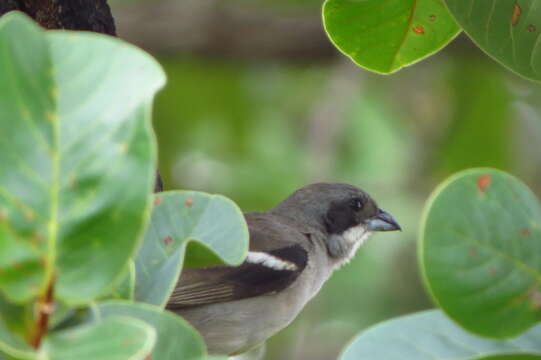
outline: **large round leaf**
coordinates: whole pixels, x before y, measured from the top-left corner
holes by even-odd
[[[84,325],[74,329],[70,329],[47,336],[40,349],[39,359],[54,360],[127,360],[141,360],[148,359],[156,340],[156,332],[151,326],[140,320],[126,317],[112,317],[103,321],[90,325]]]
[[[510,69],[527,78],[537,81],[541,80],[541,49],[539,39],[541,28],[541,8],[536,0],[499,0],[485,1],[463,0],[445,0],[450,11],[472,40],[485,52]]]
[[[187,191],[175,191],[156,194],[150,225],[146,232],[143,244],[136,258],[136,277],[135,296],[136,300],[160,306],[164,306],[177,280],[184,261],[184,253],[189,243],[186,265],[201,266],[225,262],[232,265],[239,265],[246,255],[248,247],[248,230],[242,213],[235,203],[223,196]]]
[[[51,281],[55,280],[55,296],[69,303],[83,303],[95,298],[109,288],[135,250],[138,238],[147,219],[155,165],[155,147],[150,124],[150,106],[153,94],[164,84],[164,73],[153,59],[140,50],[112,37],[90,33],[58,31],[45,32],[20,13],[10,13],[0,19],[0,95],[0,163],[3,169],[0,173],[0,287],[12,301],[23,301],[43,292]]]
[[[435,300],[448,315],[469,330],[486,336],[505,337],[516,335],[541,320],[541,208],[534,194],[520,181],[504,172],[492,169],[472,169],[457,174],[438,187],[431,197],[426,207],[419,249],[419,256],[426,283]]]
[[[467,332],[452,322],[441,311],[431,310],[390,320],[376,325],[361,333],[344,351],[339,360],[375,359],[384,360],[402,360],[406,359],[425,360],[451,360],[484,359],[484,356],[517,354],[535,356],[541,356],[541,325],[516,338],[508,340],[492,340],[481,338]],[[501,359],[515,359],[513,356]],[[530,360],[530,356],[523,359]],[[518,356],[517,360],[523,358]],[[538,358],[533,356],[532,360]]]
[[[194,328],[179,316],[156,307],[146,304],[121,301],[112,301],[100,304],[97,308],[97,315],[103,318],[107,318],[113,316],[125,316],[135,318],[143,321],[153,326],[157,334],[157,341],[150,358],[153,360],[202,360],[206,358],[206,353],[204,341]]]
[[[451,41],[460,31],[441,0],[325,0],[323,14],[325,30],[336,47],[360,66],[372,71],[386,74],[394,72],[405,66],[410,65],[438,51]]]

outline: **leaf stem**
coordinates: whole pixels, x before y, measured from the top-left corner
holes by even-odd
[[[48,286],[45,294],[38,300],[37,307],[37,320],[36,325],[35,332],[30,341],[30,345],[35,349],[39,349],[41,342],[42,338],[46,335],[48,327],[49,318],[54,310],[53,296],[54,290],[54,278],[52,278]]]

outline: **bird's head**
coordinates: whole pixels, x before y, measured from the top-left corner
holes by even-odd
[[[390,231],[401,230],[400,226],[390,214],[379,208],[375,201],[364,191],[354,186],[341,183],[316,183],[304,187],[296,191],[275,208],[275,212],[288,215],[322,230],[326,235],[326,244],[329,256],[335,259],[339,265],[349,261],[359,247],[373,231]]]

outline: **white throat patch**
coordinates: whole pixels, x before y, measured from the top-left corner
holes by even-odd
[[[250,251],[247,256],[245,261],[249,263],[262,265],[271,269],[278,270],[285,270],[294,271],[298,269],[297,265],[293,263],[279,258],[264,252],[256,252]]]
[[[354,244],[358,246],[362,245],[367,239],[371,233],[370,231],[367,231],[366,227],[362,224],[361,224],[347,230],[343,232],[342,237],[350,244]]]
[[[350,262],[355,255],[360,246],[363,245],[372,233],[365,228],[364,224],[360,224],[345,231],[341,234],[343,240],[349,248],[349,250],[345,257],[342,258],[336,266],[339,267]]]

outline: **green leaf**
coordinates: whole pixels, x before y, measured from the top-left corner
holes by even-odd
[[[40,358],[55,360],[97,360],[127,360],[147,359],[156,341],[156,332],[151,326],[140,320],[126,317],[111,317],[95,324],[82,326],[74,329],[72,328],[47,336],[40,350]]]
[[[200,360],[205,359],[206,349],[203,339],[191,325],[179,316],[167,311],[164,311],[157,307],[146,304],[121,301],[113,301],[100,304],[97,308],[97,315],[106,318],[113,316],[123,316],[135,318],[143,321],[153,326],[157,334],[157,341],[151,356],[151,360]]]
[[[225,262],[231,265],[238,265],[243,261],[248,249],[248,230],[242,213],[235,203],[223,196],[187,191],[175,191],[156,194],[150,225],[147,230],[142,246],[136,258],[136,281],[135,300],[160,306],[164,306],[175,285],[183,265],[184,253],[189,242],[186,266],[202,266]]]
[[[536,0],[500,0],[486,1],[445,0],[449,10],[471,39],[486,53],[511,70],[529,79],[539,81],[541,80],[541,53],[538,40],[541,29],[541,10]]]
[[[135,282],[135,264],[133,260],[130,260],[123,276],[120,282],[114,289],[110,295],[111,298],[115,299],[134,300]]]
[[[426,283],[434,299],[449,316],[470,331],[489,337],[508,337],[517,335],[541,320],[541,234],[541,208],[535,196],[521,181],[499,170],[479,168],[460,172],[443,183],[435,190],[426,206],[419,247],[419,256]]]
[[[85,32],[44,31],[20,13],[10,13],[0,18],[0,72],[6,75],[0,77],[0,162],[6,171],[0,172],[0,287],[12,301],[24,301],[45,291],[48,283],[55,279],[55,296],[68,303],[85,303],[108,291],[136,249],[138,237],[148,218],[155,164],[155,146],[150,123],[151,97],[164,82],[163,72],[153,59],[140,50],[112,37]]]
[[[441,0],[326,0],[323,9],[323,18],[325,30],[335,46],[359,66],[378,73],[389,74],[414,63],[438,51],[450,42],[459,33],[460,29],[448,12]]]
[[[7,325],[3,318],[0,318],[0,351],[15,357],[23,359],[36,359],[36,354],[32,348],[18,335],[11,329]]]
[[[33,349],[29,347],[24,338],[30,336],[34,326],[33,319],[33,306],[30,304],[18,305],[7,302],[0,293],[0,351],[7,353],[13,356],[24,358],[34,358],[35,354]]]
[[[383,322],[372,327],[358,335],[340,356],[339,360],[379,359],[384,360],[401,360],[405,359],[426,360],[465,360],[483,356],[521,353],[531,353],[531,355],[541,355],[541,326],[537,326],[519,337],[508,340],[492,340],[478,337],[465,331],[451,321],[441,312],[441,311],[433,310],[402,317]]]

